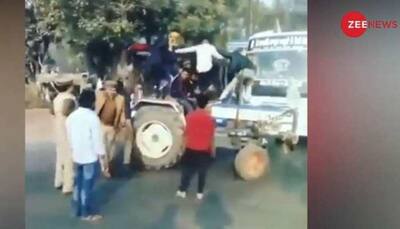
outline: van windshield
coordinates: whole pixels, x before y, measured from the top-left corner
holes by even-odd
[[[282,97],[286,96],[287,87],[294,82],[298,85],[299,90],[302,97],[307,97],[307,49],[301,49],[303,50],[271,51],[253,53],[250,57],[257,66],[257,74],[256,81],[253,87],[252,95],[257,96],[265,96]]]
[[[263,78],[274,78],[275,76],[286,77],[293,77],[300,80],[301,79],[305,80],[307,75],[307,50],[303,50],[299,51],[295,50],[291,50],[289,51],[282,51],[262,52],[253,54],[255,59],[256,64],[258,69],[258,77]]]

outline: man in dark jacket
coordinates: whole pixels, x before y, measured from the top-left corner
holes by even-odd
[[[171,81],[171,76],[175,76],[178,72],[177,65],[177,57],[175,53],[171,52],[168,48],[168,41],[164,36],[160,36],[158,40],[155,43],[150,49],[151,54],[146,64],[145,72],[145,81],[146,81],[156,87],[157,93],[160,93],[162,89],[168,88]]]
[[[225,80],[224,85],[225,86],[230,82],[231,82],[237,73],[244,69],[255,69],[255,66],[249,58],[245,55],[244,50],[238,49],[233,52],[228,52],[221,50],[218,51],[224,56],[230,60],[228,68],[227,77]]]

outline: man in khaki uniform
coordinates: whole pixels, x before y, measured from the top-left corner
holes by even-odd
[[[56,155],[55,182],[54,184],[57,189],[62,187],[62,191],[65,195],[71,193],[73,189],[73,184],[74,178],[73,167],[72,152],[68,141],[66,132],[65,121],[67,117],[77,106],[76,97],[72,94],[73,86],[73,81],[69,79],[65,78],[60,80],[55,83],[54,87],[59,93],[53,101],[54,123],[56,150],[57,155]]]
[[[103,86],[104,90],[97,91],[96,98],[96,113],[98,114],[101,121],[104,139],[105,144],[106,148],[106,161],[110,166],[110,163],[115,156],[116,144],[116,136],[121,128],[125,127],[126,123],[125,112],[125,101],[123,96],[117,94],[116,89],[117,85],[115,81],[105,81]]]

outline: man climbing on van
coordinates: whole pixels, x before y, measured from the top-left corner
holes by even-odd
[[[196,52],[196,69],[199,76],[199,81],[198,81],[200,89],[202,92],[206,91],[210,84],[212,80],[212,76],[213,58],[221,60],[225,59],[217,50],[215,46],[209,43],[208,39],[204,39],[201,44],[194,46],[175,50],[176,53],[185,53]]]

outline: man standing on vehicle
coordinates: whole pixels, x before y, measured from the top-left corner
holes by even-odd
[[[245,69],[238,76],[234,77],[232,81],[226,86],[224,90],[221,94],[219,100],[223,101],[229,98],[233,99],[235,101],[239,101],[241,105],[242,104],[250,103],[253,83],[254,83],[255,72],[254,71]],[[240,81],[242,81],[242,84],[240,84]],[[240,93],[240,98],[238,97],[239,95]],[[240,78],[241,76],[242,80]]]
[[[255,66],[250,59],[246,56],[245,51],[246,50],[235,50],[234,52],[230,53],[230,60],[231,60],[229,64],[227,76],[227,83],[231,82],[238,73],[244,69],[251,69],[255,70]]]
[[[72,151],[72,156],[75,166],[75,180],[73,198],[73,202],[75,206],[75,215],[86,221],[95,221],[103,218],[99,215],[95,214],[95,208],[93,200],[93,186],[99,174],[99,167],[100,165],[104,175],[108,175],[108,167],[104,160],[105,152],[100,120],[94,111],[95,95],[94,91],[86,88],[81,94],[79,98],[79,108],[70,114],[65,123],[68,138]]]
[[[198,184],[197,199],[200,200],[203,198],[204,189],[206,178],[206,174],[212,159],[215,156],[214,141],[215,124],[213,119],[210,114],[210,112],[206,110],[209,98],[204,94],[200,94],[197,98],[198,108],[194,111],[189,113],[186,117],[186,126],[184,135],[186,143],[186,149],[182,159],[183,166],[180,186],[176,194],[178,197],[185,198],[186,196],[186,192],[190,184],[192,177],[196,174],[198,174]]]
[[[123,96],[117,94],[116,88],[117,84],[115,81],[104,81],[104,90],[99,90],[96,95],[96,107],[95,105],[96,112],[99,116],[102,126],[104,140],[106,148],[106,160],[109,165],[116,155],[116,136],[121,128],[125,127],[126,123],[125,112],[125,100]]]
[[[215,46],[209,43],[206,39],[202,41],[202,44],[190,47],[175,50],[176,53],[185,53],[196,52],[196,62],[197,64],[196,69],[199,76],[199,86],[201,91],[204,92],[210,85],[212,78],[211,74],[213,65],[213,58],[220,59],[218,60],[223,60],[224,58],[217,50]]]

